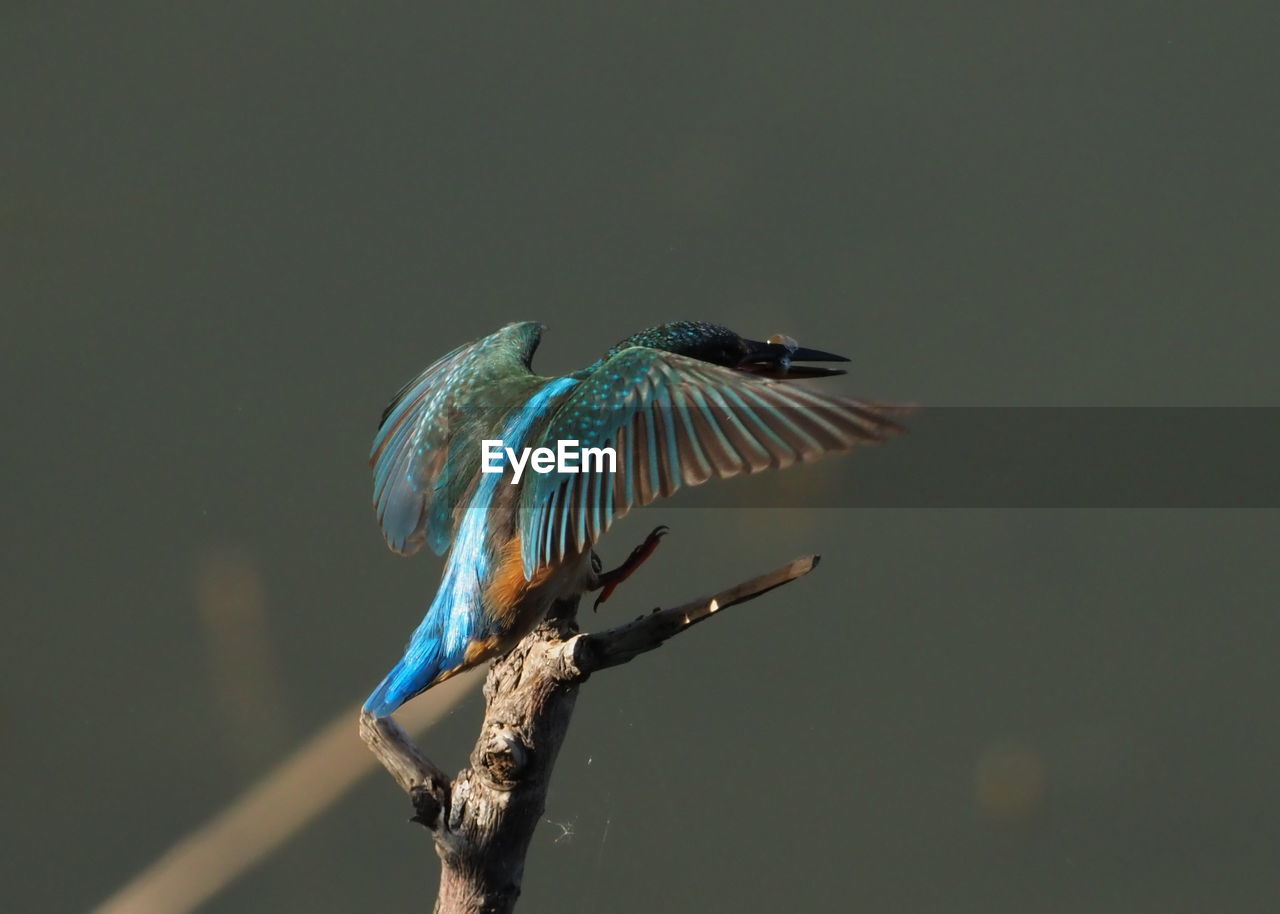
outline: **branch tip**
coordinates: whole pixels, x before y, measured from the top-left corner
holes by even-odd
[[[390,717],[379,718],[363,709],[358,720],[361,738],[402,789],[412,797],[419,817],[435,819],[437,815],[423,815],[431,810],[420,798],[424,794],[429,796],[437,811],[446,806],[451,786],[451,779],[421,752],[401,727]]]
[[[573,666],[582,678],[594,671],[625,663],[642,653],[655,649],[675,635],[729,607],[746,602],[809,573],[816,567],[820,559],[817,555],[799,557],[776,569],[723,590],[708,597],[703,597],[669,609],[658,609],[627,624],[595,634],[578,636],[574,641],[579,642],[572,654]]]

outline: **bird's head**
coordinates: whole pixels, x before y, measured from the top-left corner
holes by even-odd
[[[795,364],[799,362],[849,362],[846,357],[801,346],[791,338],[778,334],[765,341],[748,339],[723,326],[704,322],[680,321],[649,328],[623,340],[611,349],[606,358],[626,348],[640,346],[666,351],[729,368],[765,377],[787,379],[823,377],[845,374],[844,370]]]

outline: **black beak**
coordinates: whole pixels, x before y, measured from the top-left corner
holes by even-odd
[[[743,340],[749,351],[736,366],[737,370],[749,372],[760,376],[779,379],[793,379],[837,376],[845,374],[844,370],[794,364],[798,362],[849,362],[849,358],[820,350],[799,346],[787,338],[780,338],[785,341],[765,341]]]

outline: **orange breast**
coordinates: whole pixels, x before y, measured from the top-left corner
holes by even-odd
[[[493,614],[501,629],[506,630],[517,626],[520,606],[528,591],[544,583],[553,570],[549,565],[536,569],[532,582],[524,578],[521,537],[517,533],[501,550],[496,569],[485,592],[485,603]]]

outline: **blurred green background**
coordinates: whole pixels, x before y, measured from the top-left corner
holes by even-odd
[[[634,329],[677,317],[717,320],[755,337],[778,331],[855,357],[846,391],[940,405],[1279,405],[1280,177],[1280,13],[1274,3],[381,3],[59,4],[14,1],[0,9],[0,287],[5,400],[4,637],[0,641],[0,904],[9,911],[85,911],[234,797],[384,674],[431,596],[440,563],[392,557],[374,527],[364,455],[389,394],[438,354],[513,319],[549,324],[538,369],[576,368]],[[691,510],[674,501],[623,523],[602,550],[614,562],[656,521],[674,527],[668,544],[593,625],[729,582],[809,550],[828,559],[810,579],[717,621],[585,688],[528,867],[522,911],[803,911],[1272,912],[1280,898],[1278,521],[1275,511]],[[421,911],[434,891],[436,865],[402,798],[379,773],[203,910]],[[474,697],[426,740],[438,762],[460,765],[480,717]]]

